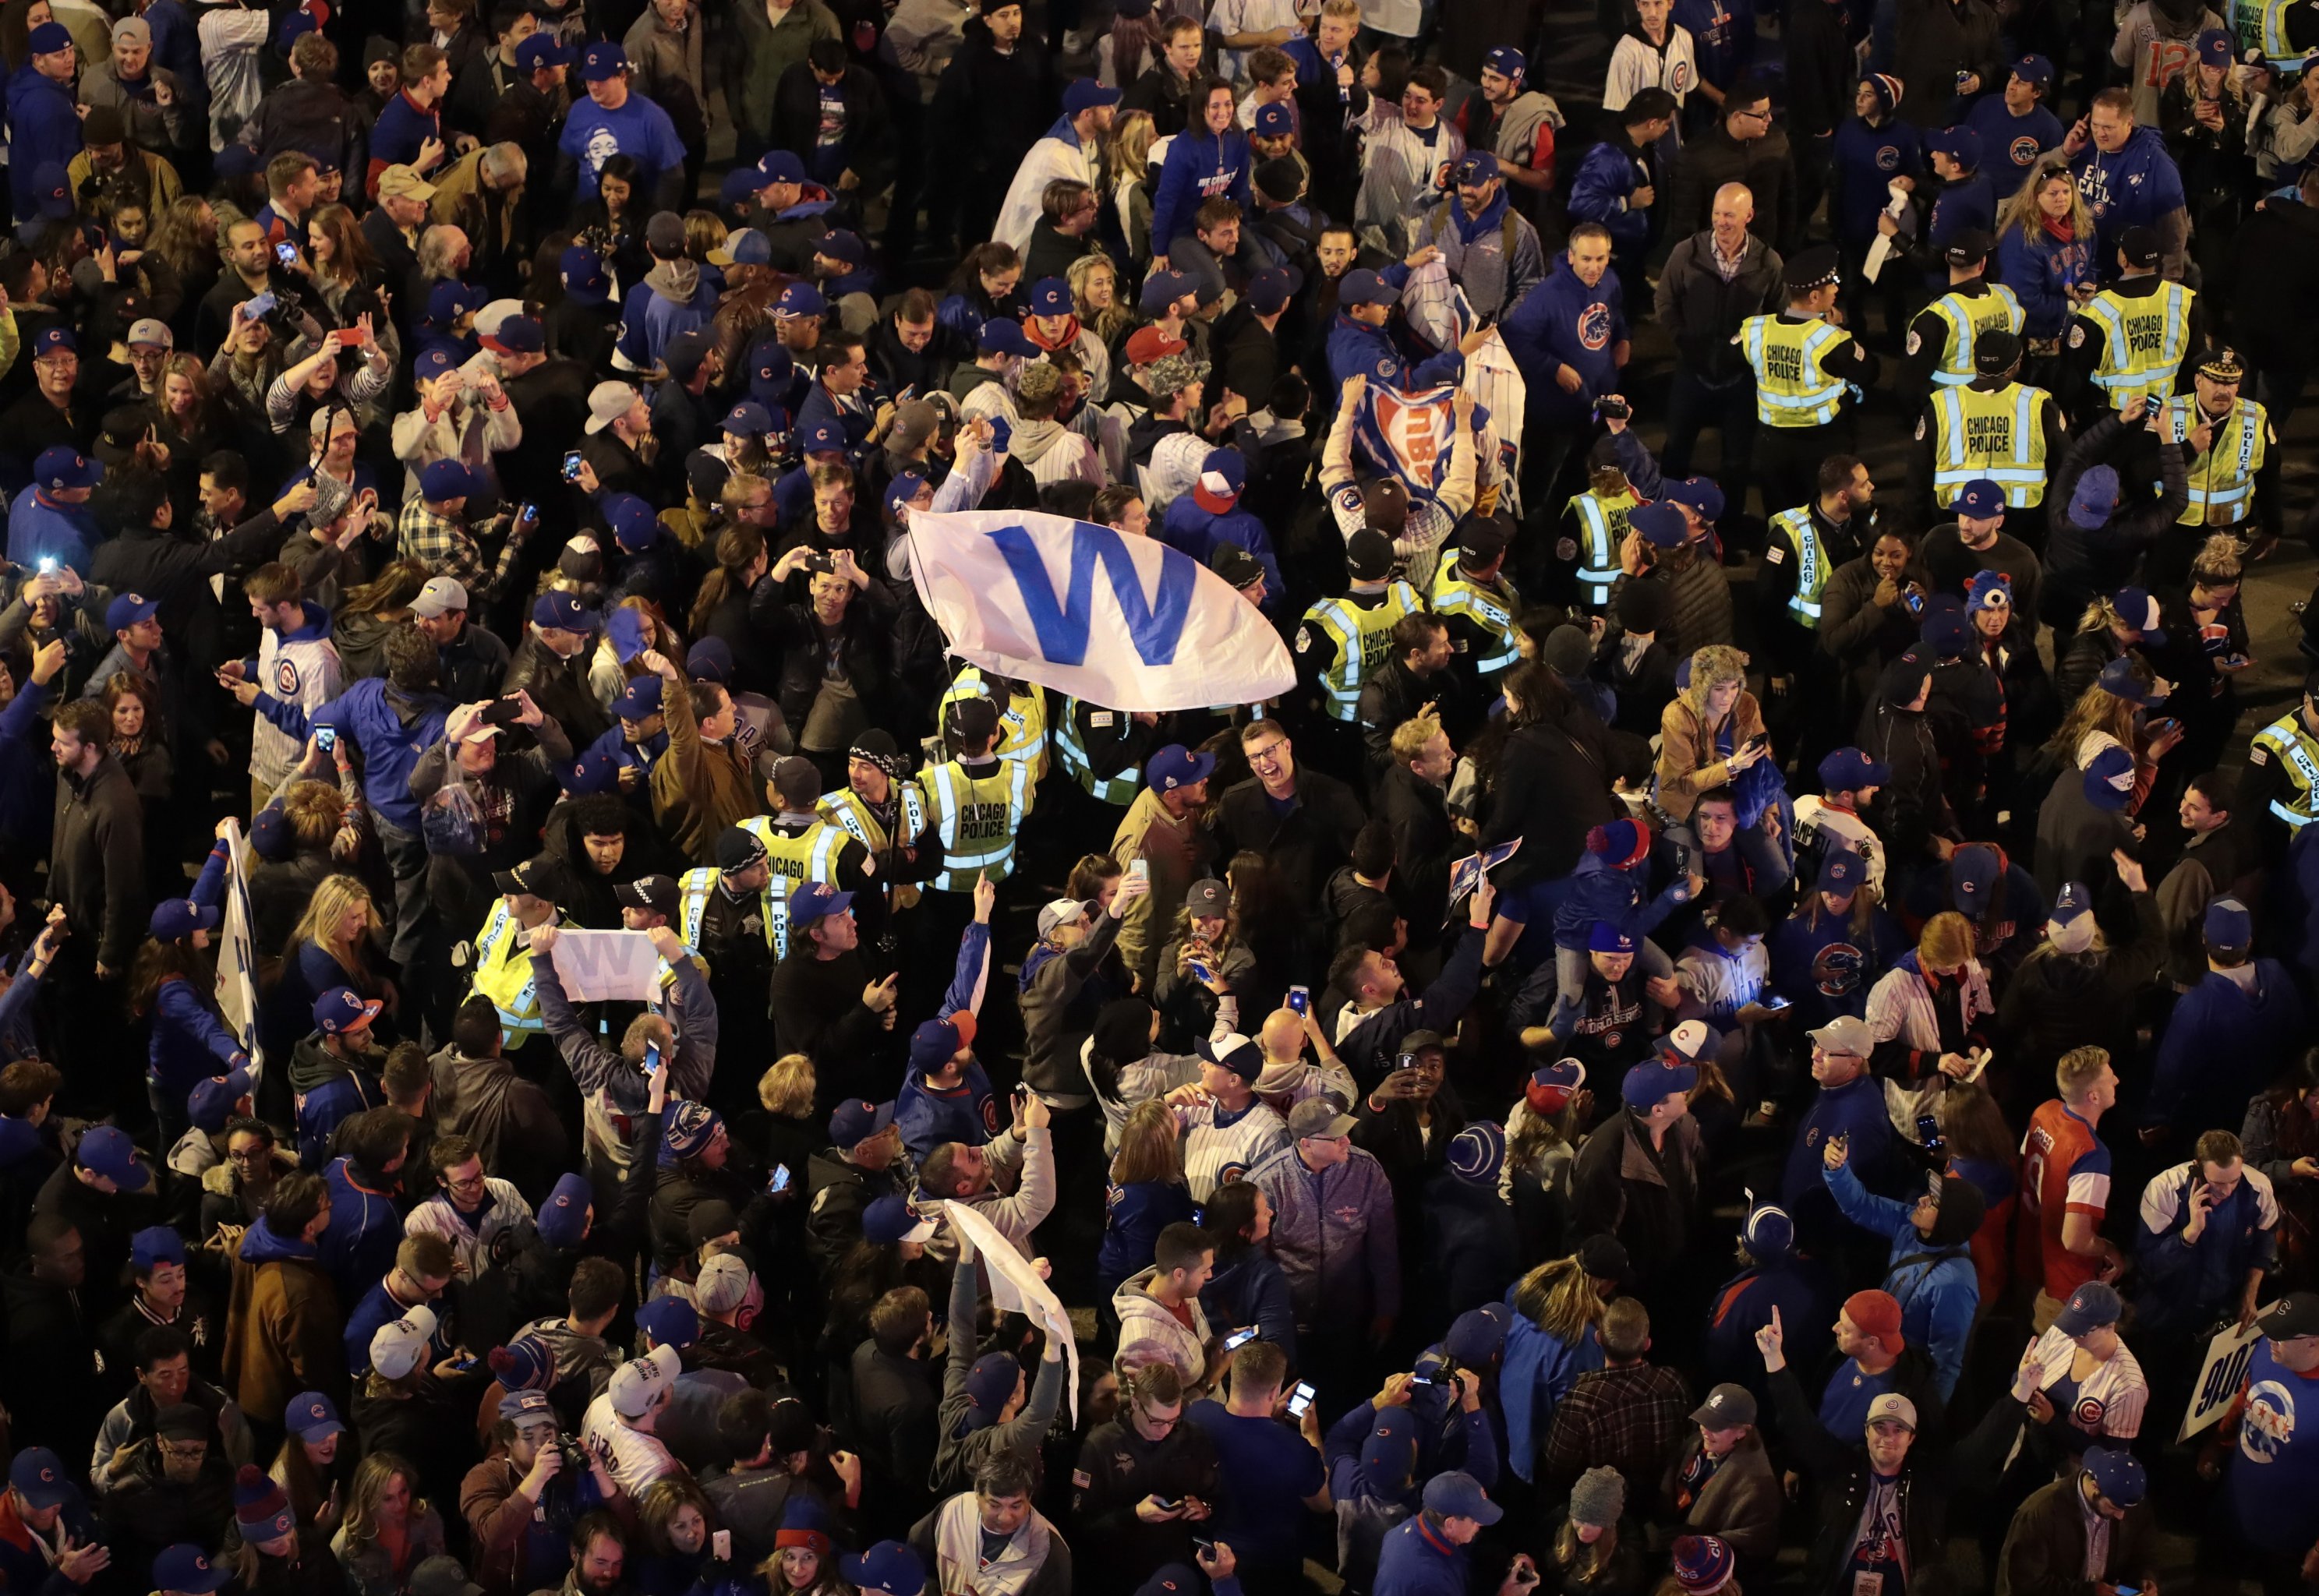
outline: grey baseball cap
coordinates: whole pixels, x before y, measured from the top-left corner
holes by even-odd
[[[412,613],[422,618],[434,618],[452,611],[465,611],[469,607],[469,596],[462,584],[454,579],[438,576],[428,580],[411,604]]]
[[[167,323],[156,319],[148,318],[136,320],[129,329],[125,341],[129,346],[149,345],[170,350],[174,350],[174,337]]]

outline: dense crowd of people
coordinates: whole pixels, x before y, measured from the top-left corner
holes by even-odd
[[[2314,6],[1814,0],[1605,0],[1600,125],[1535,82],[1570,23],[1528,0],[448,0],[333,10],[324,0],[10,0],[0,11],[13,235],[0,257],[0,1396],[8,1421],[0,1579],[28,1596],[1053,1596],[1522,1595],[2146,1596],[2160,1576],[2285,1596],[2319,1583],[2319,677],[2249,741],[2242,586],[2287,529],[2279,434],[2303,388],[2319,278]],[[1130,663],[1110,705],[952,654],[912,523],[969,509],[1067,517],[1081,537],[1151,539],[1197,602],[1272,628],[1296,686],[1268,701],[1150,710]],[[1672,374],[1626,370],[1645,324]]]

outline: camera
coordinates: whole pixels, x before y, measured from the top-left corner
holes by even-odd
[[[1605,419],[1629,419],[1631,413],[1630,406],[1621,399],[1606,398],[1597,402],[1596,410],[1599,417]]]

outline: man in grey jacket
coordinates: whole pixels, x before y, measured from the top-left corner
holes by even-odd
[[[1289,1282],[1297,1319],[1298,1342],[1319,1376],[1358,1368],[1368,1348],[1388,1339],[1401,1306],[1401,1273],[1394,1198],[1390,1180],[1377,1158],[1350,1143],[1355,1121],[1324,1096],[1298,1104],[1287,1116],[1291,1144],[1256,1165],[1246,1177],[1263,1192],[1272,1209],[1271,1248]]]

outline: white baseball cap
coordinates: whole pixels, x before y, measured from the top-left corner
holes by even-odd
[[[369,1348],[374,1370],[391,1381],[403,1378],[423,1364],[438,1326],[437,1316],[430,1308],[421,1305],[409,1308],[402,1318],[382,1325],[374,1333]]]
[[[621,1365],[612,1375],[607,1392],[615,1412],[627,1418],[639,1418],[651,1411],[664,1393],[671,1388],[681,1367],[681,1355],[676,1348],[661,1344],[646,1355]]]

